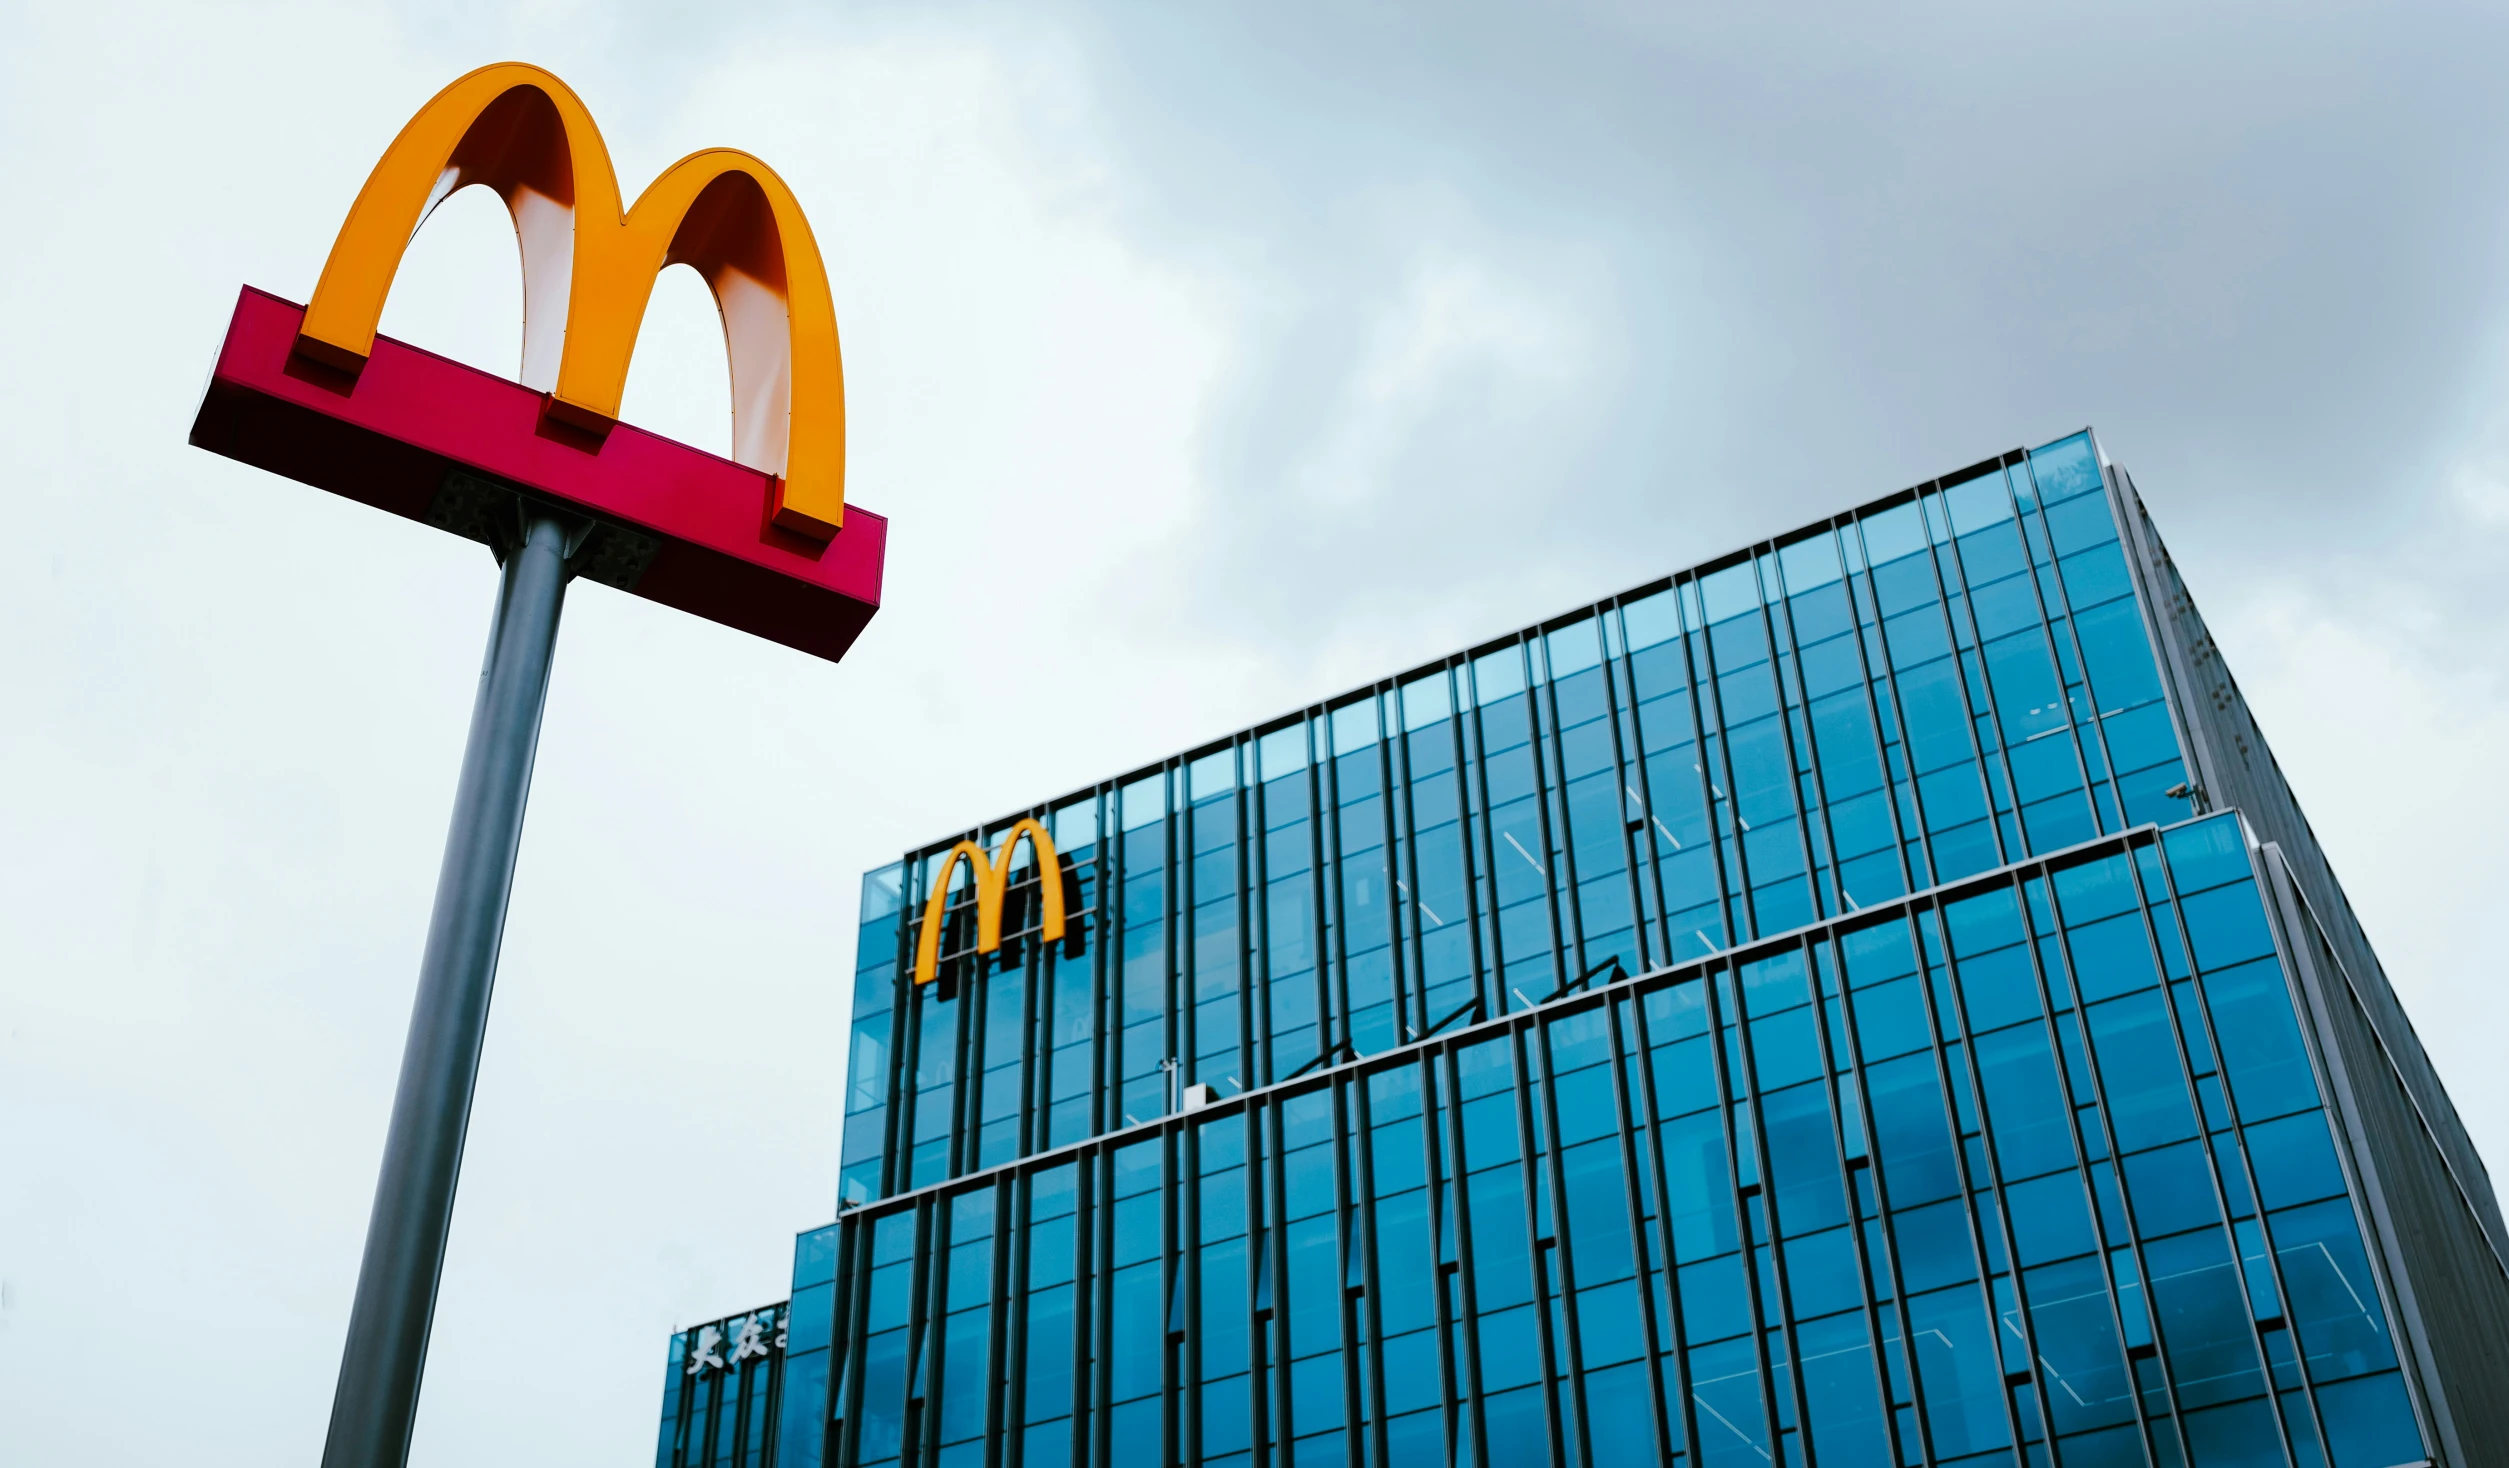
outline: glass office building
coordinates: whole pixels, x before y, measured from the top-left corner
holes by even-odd
[[[677,1332],[671,1341],[663,1395],[662,1422],[657,1455],[658,1468],[771,1468],[775,1463],[788,1340],[787,1303],[781,1302]]]
[[[2393,1465],[2509,1462],[2509,1273],[2490,1183],[2133,489],[2085,434],[1981,464],[922,849],[865,879],[838,1219],[797,1248],[774,1462],[784,1465],[1725,1465]],[[960,839],[1020,862],[988,911]],[[1051,835],[1051,861],[1000,839],[1023,819]]]

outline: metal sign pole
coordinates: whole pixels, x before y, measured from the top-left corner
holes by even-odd
[[[588,526],[524,503],[518,530],[505,552],[499,593],[460,776],[322,1461],[323,1468],[400,1468],[406,1461],[528,791],[571,557]]]
[[[816,242],[789,187],[758,158],[727,148],[689,154],[626,207],[606,148],[580,97],[546,69],[504,62],[467,73],[432,97],[395,137],[358,194],[304,306],[247,287],[241,294],[190,432],[192,444],[498,549],[503,577],[466,748],[322,1461],[325,1468],[403,1468],[410,1440],[565,585],[572,573],[835,663],[879,608],[888,522],[846,502],[843,376],[832,293]],[[557,302],[524,322],[528,384],[488,375],[379,335],[380,316],[410,240],[436,200],[474,184],[505,198],[521,241],[525,300]],[[696,267],[717,298],[733,380],[733,458],[709,454],[618,422],[621,397],[655,273],[674,261]]]

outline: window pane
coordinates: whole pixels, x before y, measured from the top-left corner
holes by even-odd
[[[2047,1397],[2054,1432],[2069,1433],[2133,1421],[2133,1387],[2109,1301],[2106,1269],[2097,1257],[2089,1257],[2029,1271],[2024,1280],[2027,1303],[2049,1389]]]
[[[2280,1213],[2270,1218],[2273,1246],[2282,1269],[2293,1320],[2312,1381],[2324,1382],[2384,1369],[2395,1359],[2365,1254],[2347,1200],[2337,1199]]]
[[[1978,1292],[1973,1285],[1913,1297],[1907,1302],[1920,1384],[1938,1455],[1950,1458],[2003,1446],[2011,1440],[2003,1401],[2002,1370]]]
[[[2212,1013],[2233,1095],[2244,1120],[2256,1121],[2318,1104],[2317,1085],[2294,1017],[2288,985],[2278,962],[2260,961],[2205,975],[2202,984]]]
[[[1874,1118],[1874,1145],[1894,1208],[1957,1195],[1959,1186],[1951,1134],[1931,1054],[1921,1054],[1869,1068],[1866,1091]]]
[[[2033,1023],[1978,1037],[1975,1043],[1979,1072],[1993,1129],[1997,1163],[2007,1180],[2030,1177],[2075,1162],[2068,1117],[2044,1029]]]
[[[1858,1312],[1805,1323],[1798,1328],[1798,1343],[1814,1450],[1823,1468],[1887,1468],[1894,1463],[1866,1322]]]
[[[2091,1040],[2119,1149],[2131,1151],[2192,1136],[2196,1131],[2183,1068],[2170,1026],[2167,1006],[2156,988],[2091,1006],[2086,1011]]]
[[[2233,1400],[2263,1391],[2266,1386],[2254,1342],[2247,1294],[2224,1232],[2217,1227],[2146,1244],[2152,1296],[2162,1341],[2182,1405],[2192,1407]]]

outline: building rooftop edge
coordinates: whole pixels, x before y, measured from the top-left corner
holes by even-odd
[[[1531,633],[1545,633],[1605,605],[1615,604],[1722,570],[1764,549],[1776,549],[1815,532],[2011,466],[2075,436],[2089,436],[2097,463],[2104,469],[2114,467],[2093,425],[2085,424],[2031,448],[2017,447],[1708,556],[1649,579],[1472,643],[1426,662],[1406,665],[1387,675],[1301,704],[1117,773],[908,848],[900,861],[938,854],[970,835],[995,831],[1017,819],[1152,776],[1176,764],[1217,752],[1243,736],[1257,736],[1301,720],[1320,710],[1329,711],[1380,694],[1385,688],[1429,673],[1460,657],[1468,660],[1495,651]]]

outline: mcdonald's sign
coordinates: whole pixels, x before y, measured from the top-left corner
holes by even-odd
[[[583,101],[550,72],[506,62],[463,75],[426,103],[388,146],[352,205],[306,306],[245,289],[191,433],[193,443],[399,514],[482,539],[479,504],[508,489],[584,515],[600,526],[579,574],[824,657],[840,657],[878,606],[887,522],[846,504],[843,382],[832,293],[814,235],[790,188],[761,160],[729,148],[683,157],[625,206],[608,150]],[[476,183],[504,200],[521,246],[524,311],[520,381],[497,378],[378,335],[378,321],[409,241],[438,202]],[[659,271],[687,263],[705,278],[722,316],[732,390],[732,435],[728,460],[617,422],[628,367]]]
[[[878,607],[887,523],[845,503],[843,386],[831,292],[814,237],[788,186],[755,157],[719,149],[682,158],[625,208],[606,147],[579,97],[546,70],[504,63],[464,75],[425,104],[386,149],[350,209],[307,306],[245,288],[190,432],[193,444],[491,545],[499,562],[498,587],[326,1438],[324,1468],[389,1468],[406,1462],[566,588],[590,578],[831,660],[841,657]],[[521,244],[525,311],[520,382],[480,372],[377,334],[379,319],[410,239],[438,202],[474,183],[501,196]],[[625,378],[658,272],[684,262],[704,276],[722,317],[732,386],[732,456],[726,459],[617,422]]]
[[[933,879],[918,938],[913,982],[921,986],[937,979],[940,948],[952,878],[962,860],[970,869],[976,913],[975,954],[994,953],[1000,948],[1010,872],[1019,843],[1027,841],[1039,874],[1040,941],[1050,944],[1064,939],[1066,930],[1064,881],[1054,844],[1043,826],[1035,819],[1021,819],[1004,836],[998,852],[990,857],[978,842],[961,840],[946,853]]]

